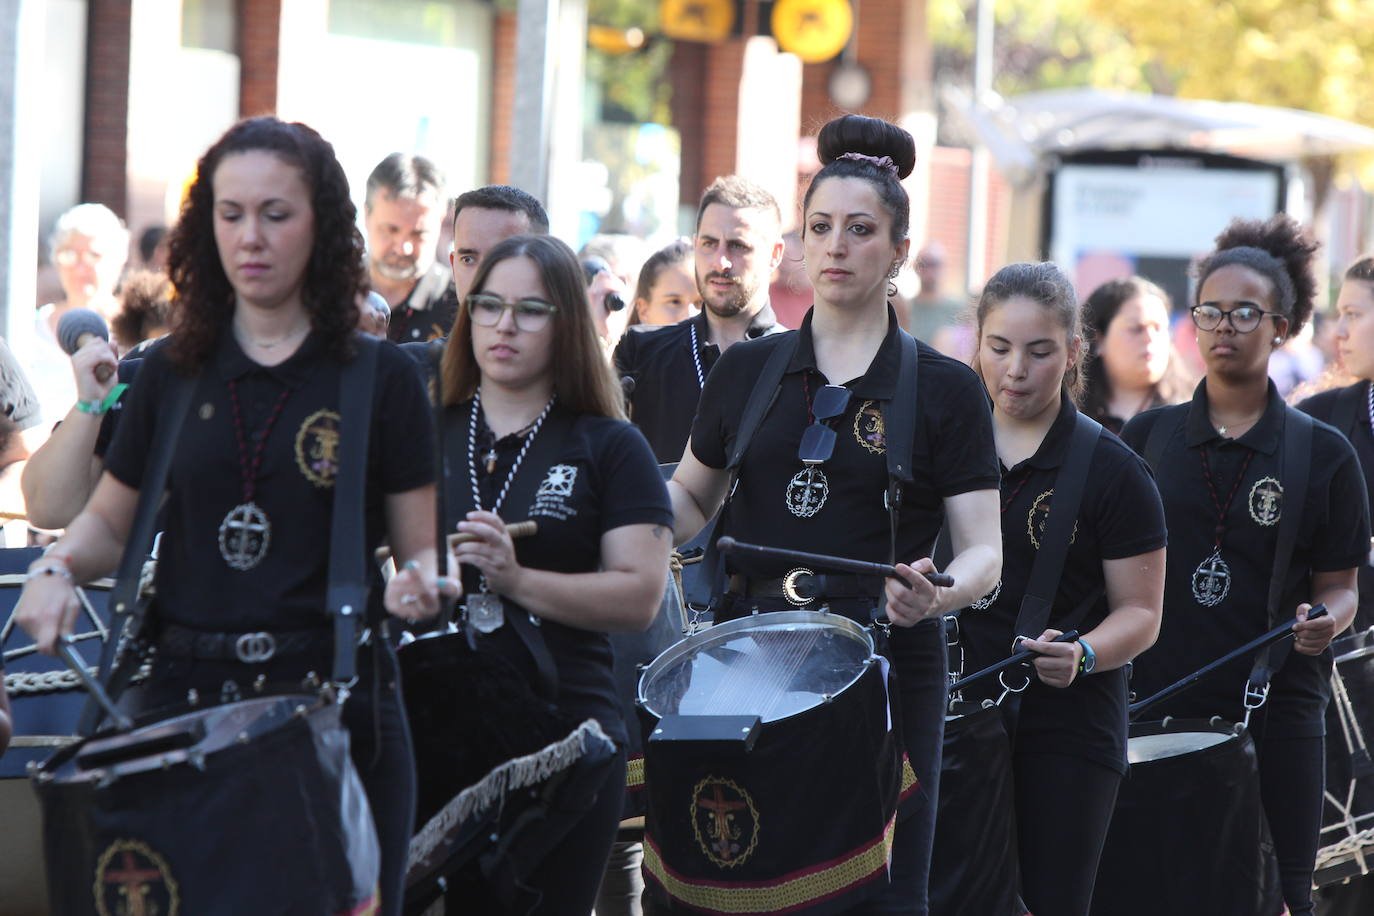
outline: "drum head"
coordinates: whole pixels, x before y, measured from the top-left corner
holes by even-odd
[[[1135,736],[1128,739],[1128,762],[1134,764],[1184,755],[1215,746],[1229,740],[1235,739],[1235,735],[1215,732],[1177,732]]]
[[[756,715],[766,722],[777,721],[805,711],[842,692],[860,677],[874,654],[872,639],[864,628],[841,616],[811,611],[786,611],[759,615],[726,623],[684,640],[663,653],[646,670],[640,681],[639,701],[652,715]]]

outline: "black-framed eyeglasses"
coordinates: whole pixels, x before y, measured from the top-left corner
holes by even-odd
[[[466,297],[465,301],[473,324],[485,327],[493,327],[498,324],[504,311],[512,310],[516,327],[521,331],[536,332],[547,326],[552,315],[558,310],[555,305],[535,299],[523,299],[512,302],[490,293],[475,293]]]
[[[1198,329],[1205,331],[1213,331],[1220,327],[1224,319],[1228,321],[1236,332],[1243,334],[1250,333],[1257,329],[1265,316],[1280,318],[1285,317],[1281,312],[1267,311],[1254,306],[1242,305],[1230,310],[1223,310],[1213,305],[1199,305],[1193,307],[1190,311],[1193,322]]]
[[[822,464],[832,456],[837,438],[836,432],[825,422],[845,413],[850,400],[851,390],[844,386],[826,385],[818,391],[811,406],[814,422],[804,431],[799,448],[799,458],[807,467]]]

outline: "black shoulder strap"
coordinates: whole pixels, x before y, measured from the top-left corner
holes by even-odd
[[[1281,468],[1283,495],[1283,510],[1280,518],[1266,607],[1269,626],[1276,626],[1289,616],[1281,605],[1288,580],[1289,569],[1303,515],[1310,478],[1313,422],[1307,414],[1290,407],[1284,407]],[[1283,640],[1258,653],[1250,675],[1250,685],[1265,691],[1273,675],[1285,663],[1293,640]]]
[[[368,335],[354,334],[356,355],[341,371],[340,386],[341,446],[333,499],[326,599],[327,608],[334,621],[335,646],[332,677],[335,684],[351,684],[355,677],[358,618],[366,613],[369,589],[366,575],[365,504],[368,458],[374,399],[373,395],[380,342]]]
[[[112,699],[117,701],[143,659],[137,643],[141,640],[146,606],[139,596],[143,567],[152,543],[157,514],[162,502],[174,452],[199,376],[192,378],[174,372],[169,375],[169,410],[159,412],[160,419],[140,489],[139,501],[108,604],[111,611],[110,635],[103,645],[100,660],[101,684]],[[78,734],[89,735],[98,727],[104,712],[92,697],[87,703],[78,726]],[[115,653],[123,634],[129,642],[115,665]]]
[[[892,399],[882,404],[887,469],[889,481],[885,501],[889,513],[890,531],[889,563],[897,563],[896,549],[902,491],[902,485],[912,483],[913,446],[917,417],[917,385],[918,353],[915,338],[898,328],[899,358],[896,385]]]
[[[1147,438],[1142,456],[1153,472],[1158,473],[1159,463],[1170,439],[1186,418],[1189,407],[1186,403],[1162,409],[1156,419]]]
[[[1056,475],[1053,497],[1045,530],[1017,616],[1014,634],[1034,638],[1038,638],[1048,623],[1077,520],[1093,455],[1103,427],[1081,411],[1077,417],[1065,457]]]
[[[727,468],[729,479],[723,503],[717,514],[703,554],[703,574],[710,585],[710,603],[713,608],[718,607],[726,585],[724,559],[715,545],[726,526],[729,507],[734,495],[743,456],[759,426],[776,399],[786,369],[797,349],[800,331],[788,335],[772,350],[746,402]]]

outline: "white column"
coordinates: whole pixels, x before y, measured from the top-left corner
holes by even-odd
[[[559,0],[517,0],[516,81],[513,108],[510,174],[511,183],[548,203],[551,141],[554,114],[552,108],[558,44],[556,31],[559,23]]]
[[[33,318],[39,213],[41,118],[40,104],[44,38],[44,3],[40,0],[0,0],[0,330],[8,340],[29,335]]]

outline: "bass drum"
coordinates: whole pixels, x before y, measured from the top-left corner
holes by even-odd
[[[884,886],[899,797],[915,791],[915,779],[901,757],[899,719],[887,700],[896,686],[868,631],[844,617],[812,611],[782,611],[729,621],[687,638],[654,660],[641,677],[638,699],[647,736],[645,760],[647,805],[644,874],[657,913],[843,912]]]
[[[1373,912],[1374,895],[1374,813],[1374,719],[1374,627],[1333,641],[1335,664],[1331,678],[1332,700],[1327,709],[1326,772],[1322,830],[1313,881],[1319,887],[1317,911],[1325,916],[1351,916]]]
[[[28,636],[16,626],[12,616],[29,565],[43,553],[39,548],[0,549],[0,645],[3,649],[5,683],[12,707],[13,737],[7,751],[0,756],[0,911],[6,916],[45,916],[50,912],[45,875],[41,809],[27,775],[28,765],[41,763],[63,747],[76,741],[76,727],[87,698],[77,679],[58,659],[38,654]],[[103,644],[108,635],[106,600],[111,583],[104,579],[77,590],[83,604],[76,628],[75,651],[95,673]]]
[[[1162,913],[1207,914],[1211,916],[1277,916],[1285,912],[1272,842],[1261,802],[1256,751],[1248,731],[1215,718],[1211,720],[1173,720],[1131,724],[1128,746],[1129,778],[1123,781],[1099,868],[1092,909],[1093,916],[1157,916]]]

